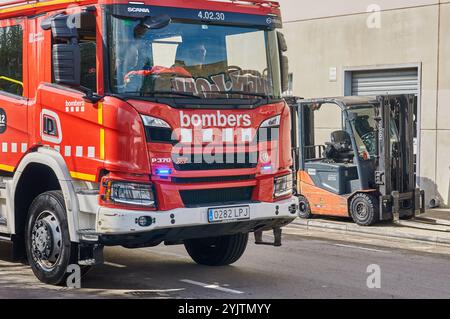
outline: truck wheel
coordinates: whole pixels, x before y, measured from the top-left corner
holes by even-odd
[[[303,195],[299,195],[298,197],[299,201],[299,217],[305,219],[309,219],[313,217],[312,213],[311,212],[311,208],[309,203],[307,199]]]
[[[210,238],[187,240],[185,242],[185,247],[190,256],[197,264],[211,266],[223,266],[232,264],[239,260],[245,251],[248,241],[248,233],[246,234],[239,234]]]
[[[63,284],[69,274],[66,273],[67,267],[71,264],[77,264],[77,251],[76,246],[70,242],[66,212],[64,199],[61,191],[51,191],[39,195],[32,203],[29,210],[26,232],[26,246],[28,261],[36,277],[43,283],[55,285]]]
[[[359,193],[352,198],[350,205],[350,212],[351,216],[355,222],[359,225],[364,226],[370,226],[374,224],[379,221],[379,211],[378,200],[373,195],[363,193]]]

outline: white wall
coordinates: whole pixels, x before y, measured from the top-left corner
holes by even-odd
[[[368,7],[373,4],[376,4],[380,6],[381,10],[386,10],[409,7],[437,4],[440,0],[356,0],[278,0],[282,6],[283,20],[286,22],[325,17],[337,16],[342,15],[360,13],[366,12]],[[440,1],[442,4],[449,1]]]
[[[294,95],[306,97],[343,96],[344,81],[343,69],[347,67],[351,68],[390,65],[416,64],[421,65],[421,86],[420,181],[427,194],[428,199],[436,198],[444,205],[450,206],[450,83],[450,39],[448,32],[450,25],[450,3],[410,7],[403,9],[383,11],[381,15],[381,28],[368,28],[367,21],[369,15],[366,13],[326,17],[327,14],[351,12],[357,12],[362,5],[374,1],[358,0],[339,1],[335,0],[318,0],[316,5],[313,1],[297,0],[280,0],[284,4],[283,13],[287,19],[305,19],[310,15],[323,15],[321,19],[298,20],[285,23],[284,30],[289,48],[290,68],[294,75]],[[410,4],[432,4],[438,0],[413,0],[409,1],[391,0],[387,1],[377,0],[388,7]],[[332,67],[337,69],[337,80],[332,82],[329,74]],[[335,3],[344,3],[343,8]]]

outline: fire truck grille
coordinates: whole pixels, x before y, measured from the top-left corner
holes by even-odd
[[[198,206],[208,204],[216,204],[220,205],[235,202],[250,201],[252,196],[253,188],[255,187],[240,187],[236,188],[215,189],[199,190],[185,190],[179,191],[183,202],[186,207]]]
[[[204,177],[182,178],[178,177],[174,177],[172,178],[172,182],[178,184],[182,184],[203,183],[215,183],[224,182],[239,181],[243,181],[254,180],[256,177],[256,175],[243,175],[239,176],[224,176]]]
[[[186,158],[185,164],[181,164],[177,163],[179,159],[181,159],[185,156],[181,156],[174,158],[174,168],[179,171],[188,171],[211,170],[243,169],[247,169],[256,168],[258,160],[258,152],[252,153],[246,153],[224,154],[217,154],[208,159],[200,157],[200,160],[197,159],[195,155],[191,154]]]

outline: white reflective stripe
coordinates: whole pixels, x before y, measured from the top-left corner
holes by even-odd
[[[76,157],[82,157],[83,155],[83,147],[81,146],[76,146]]]
[[[184,143],[192,143],[193,140],[192,131],[191,129],[182,129],[180,130],[181,136],[181,142]]]
[[[19,143],[13,142],[15,143],[2,142],[1,145],[1,152],[4,153],[9,153],[7,152],[14,153],[18,153],[19,151],[19,144],[20,146],[20,152],[22,153],[26,153],[28,149],[28,144],[26,143]]]
[[[95,156],[95,147],[88,147],[88,157],[90,158],[94,158]]]
[[[0,152],[5,153],[19,153],[17,152],[26,153],[28,150],[28,143],[14,143],[2,142],[0,148]],[[87,157],[91,158],[95,158],[96,154],[96,147],[90,145],[87,149]],[[63,156],[68,157],[72,156],[72,146],[64,146],[64,152]],[[76,146],[75,153],[75,157],[83,157],[83,146]],[[52,148],[61,154],[62,146],[58,145],[51,146],[45,143],[44,147],[45,146],[49,148],[54,147]]]

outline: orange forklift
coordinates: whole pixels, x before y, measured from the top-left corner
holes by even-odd
[[[291,98],[289,102],[293,116],[293,145],[296,193],[299,198],[299,216],[306,219],[318,215],[350,217],[359,225],[370,226],[380,221],[404,219],[410,219],[424,212],[425,202],[425,193],[416,187],[414,156],[414,113],[415,95],[399,95],[394,96],[325,98],[307,100]],[[330,141],[318,146],[315,139],[316,132],[315,112],[334,104],[340,108],[342,117],[342,129],[331,132]]]

